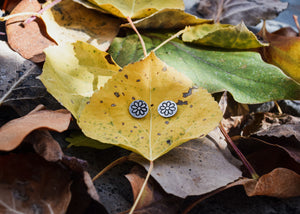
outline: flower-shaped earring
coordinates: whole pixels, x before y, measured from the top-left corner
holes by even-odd
[[[129,111],[131,115],[135,118],[142,118],[146,116],[149,110],[148,106],[146,102],[142,100],[136,100],[132,102],[129,107]]]
[[[177,106],[175,102],[167,100],[168,101],[164,101],[159,104],[158,109],[158,113],[163,117],[167,117],[165,118],[171,117],[175,115],[177,111]]]

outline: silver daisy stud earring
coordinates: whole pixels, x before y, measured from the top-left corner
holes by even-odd
[[[129,107],[129,111],[131,115],[135,118],[142,118],[146,116],[149,110],[149,108],[146,102],[142,100],[136,100],[132,102]]]
[[[165,118],[171,117],[175,115],[177,111],[177,104],[175,102],[168,100],[166,101],[164,101],[159,104],[158,109],[158,113],[163,117],[167,117]]]

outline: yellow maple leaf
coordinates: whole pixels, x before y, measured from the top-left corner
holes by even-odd
[[[153,161],[170,150],[189,140],[204,136],[210,131],[217,126],[222,117],[222,114],[218,105],[210,94],[204,89],[194,87],[192,81],[183,74],[168,66],[151,52],[146,58],[140,61],[126,66],[116,74],[111,77],[101,90],[94,93],[90,100],[81,113],[79,120],[79,125],[84,133],[88,136],[102,142],[116,145],[140,154],[149,160]],[[138,119],[131,116],[129,110],[129,106],[135,100],[143,100],[149,105],[149,112],[145,117]],[[167,118],[160,116],[157,110],[160,103],[166,100],[170,100],[177,103],[178,111],[174,116]]]

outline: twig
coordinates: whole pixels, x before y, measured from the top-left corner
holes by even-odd
[[[143,192],[144,192],[144,190],[149,179],[152,171],[153,169],[153,161],[150,161],[150,164],[147,175],[143,184],[137,197],[129,213],[129,214],[133,214],[134,211],[138,203],[139,202]]]
[[[7,8],[8,0],[4,0],[3,6],[2,7],[2,11],[5,12]]]
[[[110,169],[117,165],[122,163],[128,160],[128,156],[124,156],[114,161],[107,166],[96,175],[92,180],[93,181],[95,181],[97,179],[106,172]]]
[[[274,101],[274,103],[276,106],[279,113],[279,114],[283,114],[282,110],[277,101]]]
[[[0,21],[7,21],[9,19],[14,18],[20,16],[28,16],[26,15],[31,16],[35,16],[40,17],[41,15],[41,14],[34,12],[22,12],[24,13],[19,13],[6,16],[2,17],[0,17]]]
[[[258,175],[252,166],[248,161],[246,158],[237,147],[231,139],[225,130],[221,122],[220,123],[219,128],[226,139],[226,140],[231,146],[239,157],[248,170],[251,175],[253,179],[258,179],[259,177]]]
[[[300,26],[298,20],[298,16],[297,15],[293,15],[293,18],[295,23],[298,30],[298,36],[300,36]]]
[[[164,45],[175,38],[179,36],[188,30],[189,30],[189,27],[186,27],[186,28],[178,32],[166,40],[162,42],[162,43],[152,50],[154,52],[156,51]]]
[[[62,1],[60,0],[54,0],[54,1],[48,4],[43,8],[39,11],[37,12],[40,14],[41,14],[47,10],[60,2]],[[30,18],[26,19],[23,23],[24,25],[29,23],[35,20],[36,18],[36,16],[31,16]]]
[[[142,37],[136,28],[131,19],[128,15],[127,17],[126,17],[129,23],[138,36],[141,43],[143,50],[144,56],[145,58],[148,54],[147,53],[146,47],[144,41]]]

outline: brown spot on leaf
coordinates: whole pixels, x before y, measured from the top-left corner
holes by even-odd
[[[103,100],[100,100],[100,103],[103,103]]]
[[[105,58],[109,64],[113,64],[114,65],[115,64],[112,59],[110,55],[108,53],[105,57]]]
[[[123,121],[122,123],[123,127],[125,124]]]
[[[134,126],[134,128],[137,128],[137,126]]]
[[[128,75],[126,74],[123,76],[127,79],[128,79]]]
[[[165,125],[166,123],[168,126],[169,122],[170,121],[165,121]]]
[[[171,145],[171,140],[167,140],[166,143],[169,145]]]
[[[125,96],[124,92],[122,92],[122,95]]]
[[[194,106],[192,105],[188,106],[191,108]]]
[[[132,97],[132,100],[135,100],[135,97]]]
[[[122,69],[119,69],[119,72],[122,72]]]
[[[189,103],[187,101],[177,100],[179,101],[175,104],[180,105],[187,105]]]
[[[184,93],[183,92],[183,97],[187,97],[191,95],[192,95],[192,90],[195,88],[189,88],[188,92]]]
[[[118,92],[114,92],[114,95],[118,98],[120,95]]]
[[[137,78],[136,82],[140,82],[142,80],[138,79]]]
[[[162,135],[160,134],[162,133],[157,133],[158,136]]]

